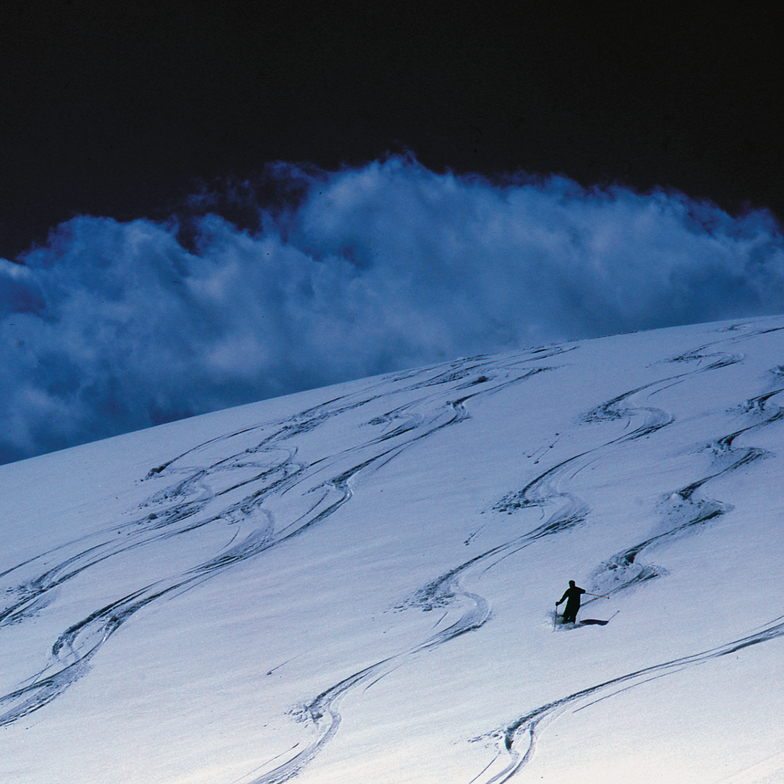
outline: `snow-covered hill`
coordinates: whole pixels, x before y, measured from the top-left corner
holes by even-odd
[[[4,782],[136,784],[390,783],[487,784],[503,782],[768,782],[784,780],[784,683],[784,609],[780,589],[784,548],[784,410],[784,317],[685,327],[465,359],[228,410],[1,467],[0,536],[3,609],[0,615],[0,773]],[[603,598],[586,597],[576,625],[554,625],[554,606],[570,580]]]

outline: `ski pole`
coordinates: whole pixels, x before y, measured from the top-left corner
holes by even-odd
[[[588,594],[586,595],[593,596],[599,598],[603,598],[607,599],[611,598],[609,596],[593,594],[594,593],[585,592]]]

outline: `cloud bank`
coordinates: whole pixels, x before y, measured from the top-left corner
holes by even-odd
[[[585,189],[565,178],[511,178],[502,182],[430,172],[409,157],[393,157],[358,168],[326,173],[279,164],[267,170],[267,185],[277,194],[274,206],[258,206],[247,187],[221,194],[205,192],[192,199],[190,215],[161,223],[145,220],[121,223],[106,217],[78,217],[54,229],[46,246],[33,249],[15,263],[0,259],[0,463],[195,414],[317,386],[460,356],[635,330],[729,318],[771,314],[784,311],[784,240],[771,215],[759,211],[735,218],[712,206],[664,191],[643,195],[618,187]],[[244,230],[216,212],[223,203],[253,216]]]

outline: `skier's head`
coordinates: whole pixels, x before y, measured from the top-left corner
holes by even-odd
[[[569,586],[571,587],[575,587],[575,583],[574,580],[570,580],[569,582]]]

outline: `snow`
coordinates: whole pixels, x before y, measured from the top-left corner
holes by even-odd
[[[784,781],[784,685],[778,675],[784,655],[784,610],[779,602],[784,506],[781,495],[784,371],[784,317],[667,329],[466,359],[264,401],[0,467],[0,563],[4,608],[0,613],[0,774],[4,782],[207,784],[437,783],[691,781],[742,784]],[[610,622],[554,627],[553,607],[570,580],[608,599],[586,597],[578,619]]]

